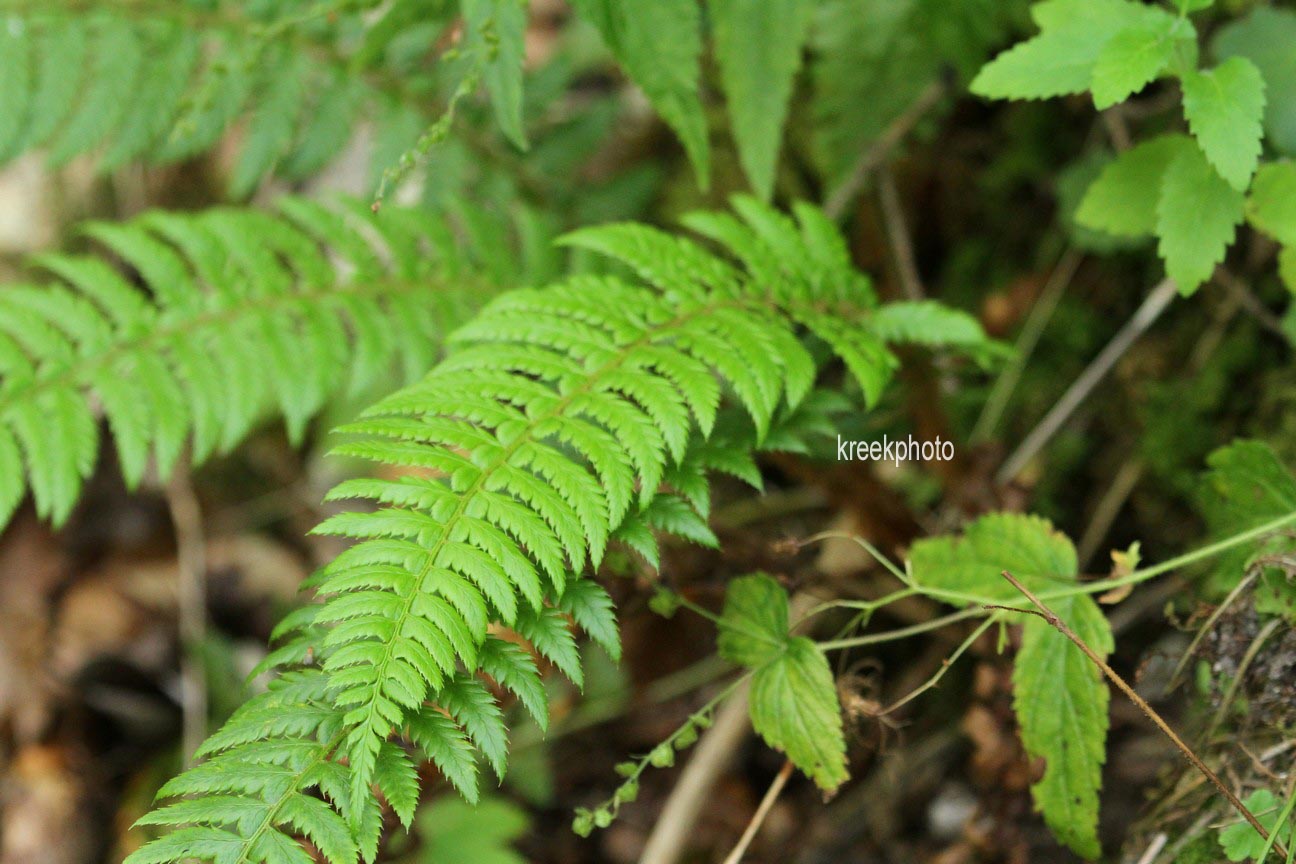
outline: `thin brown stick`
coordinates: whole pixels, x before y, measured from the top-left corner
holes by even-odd
[[[1038,610],[1038,615],[1065,636],[1089,658],[1117,688],[1121,690],[1140,710],[1176,747],[1189,762],[1212,783],[1245,820],[1268,842],[1269,833],[1256,817],[1219,777],[1177,734],[1155,710],[1117,673],[1106,662],[1103,658],[1011,573],[1005,570],[1000,574]],[[1284,860],[1288,854],[1282,844],[1275,842],[1273,847]]]
[[[1177,294],[1178,289],[1172,280],[1166,279],[1154,287],[1134,314],[1091,362],[1038,424],[1021,442],[1013,453],[1007,458],[995,477],[997,484],[1005,485],[1013,481],[1029,462],[1052,438],[1144,332],[1155,322]]]
[[[922,300],[925,293],[917,267],[913,245],[893,175],[888,166],[882,166],[878,171],[878,188],[879,202],[894,261],[905,298],[911,301]]]
[[[205,673],[201,659],[206,630],[205,545],[203,535],[201,510],[192,483],[186,459],[181,459],[166,490],[166,496],[176,537],[178,589],[177,598],[179,633],[181,645],[181,696],[183,720],[182,740],[185,765],[190,764],[193,755],[206,737],[208,703]]]
[[[758,832],[790,777],[794,767],[791,761],[787,759],[770,786],[740,839],[724,861],[724,864],[738,864]]]
[[[943,81],[937,79],[927,86],[907,109],[893,121],[861,156],[853,166],[850,174],[833,192],[825,204],[824,211],[830,218],[837,219],[845,213],[846,208],[863,187],[871,173],[946,93],[947,88]]]

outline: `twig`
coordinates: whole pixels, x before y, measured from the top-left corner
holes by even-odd
[[[1153,864],[1157,857],[1167,844],[1169,838],[1166,833],[1162,832],[1155,836],[1144,853],[1138,860],[1137,864]]]
[[[206,564],[201,512],[186,459],[180,459],[166,490],[166,495],[177,543],[178,593],[178,617],[181,648],[181,668],[183,728],[182,739],[184,760],[187,766],[206,735],[208,703],[205,671],[201,655],[206,637]]]
[[[1045,445],[1140,336],[1161,314],[1176,294],[1177,286],[1171,279],[1165,279],[1154,288],[1132,317],[1089,365],[1005,462],[996,476],[996,481],[1002,485],[1012,481],[1026,465]]]
[[[832,220],[841,217],[852,200],[863,187],[872,172],[940,99],[946,93],[946,87],[942,80],[936,80],[927,86],[903,113],[894,120],[859,158],[848,176],[830,195],[824,207],[825,212]]]
[[[1059,259],[1026,319],[1016,343],[1014,354],[1010,362],[997,379],[971,435],[973,442],[986,440],[994,432],[1005,407],[1046,327],[1083,259],[1083,253],[1074,248],[1068,248]]]
[[[879,202],[886,231],[904,295],[910,301],[921,300],[925,294],[917,268],[913,246],[892,172],[889,167],[883,166],[878,173],[878,186]]]
[[[723,864],[738,864],[752,842],[790,777],[794,767],[791,761],[787,759],[771,784],[743,834],[734,848],[726,858]]]
[[[1141,696],[1117,673],[1111,668],[1103,658],[1011,573],[1005,570],[1000,574],[1038,610],[1037,614],[1076,645],[1103,673],[1106,677],[1132,701],[1140,710],[1176,747],[1189,762],[1212,783],[1237,811],[1267,842],[1270,838],[1268,832],[1251,811],[1197,755]],[[1287,857],[1287,851],[1280,843],[1273,843],[1274,847],[1282,857]]]

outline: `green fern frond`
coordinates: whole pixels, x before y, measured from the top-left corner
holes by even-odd
[[[440,32],[434,24],[450,25],[452,13],[408,0],[390,5],[380,17],[365,17],[363,3],[214,4],[197,0],[147,0],[86,11],[73,0],[5,0],[0,5],[0,52],[6,59],[0,79],[0,163],[36,148],[46,149],[53,164],[60,165],[81,154],[95,153],[100,170],[109,171],[136,159],[157,163],[175,162],[208,151],[239,120],[246,125],[229,179],[231,194],[239,198],[253,192],[264,177],[274,174],[293,181],[311,177],[340,153],[359,124],[374,122],[379,139],[395,136],[403,149],[413,141],[406,120],[415,115],[415,130],[431,121],[422,106],[435,104],[435,92],[412,93],[384,56],[390,43],[402,31],[383,24],[406,19],[411,9],[423,9],[418,30],[430,48]]]
[[[408,381],[432,367],[443,333],[465,319],[492,289],[468,275],[474,265],[443,224],[422,213],[391,208],[377,215],[358,205],[333,208],[299,199],[286,199],[273,214],[224,208],[192,216],[154,211],[126,224],[91,224],[84,231],[127,266],[123,272],[95,255],[46,255],[35,264],[57,282],[0,288],[0,527],[6,522],[30,485],[38,512],[58,523],[67,518],[97,460],[99,414],[107,418],[127,483],[138,484],[152,460],[166,476],[188,440],[196,462],[233,446],[267,413],[281,414],[294,441],[326,401],[344,392],[365,392],[399,362]]]
[[[275,634],[289,639],[269,663],[289,668],[314,657],[328,682],[328,697],[341,715],[333,758],[347,762],[350,786],[345,808],[353,831],[361,831],[375,784],[403,819],[412,811],[403,765],[393,769],[394,735],[409,737],[470,800],[477,795],[477,775],[464,756],[479,748],[497,773],[505,766],[502,716],[478,675],[513,693],[544,729],[547,705],[533,653],[495,633],[505,627],[578,685],[582,677],[572,623],[617,654],[612,601],[581,573],[599,564],[610,542],[623,542],[654,560],[656,530],[711,544],[706,473],[718,469],[760,484],[750,452],[772,441],[797,450],[840,403],[811,391],[817,367],[801,338],[815,336],[834,348],[873,400],[896,362],[872,324],[878,304],[867,279],[851,268],[843,240],[816,209],[799,207],[794,221],[751,199],[737,200],[738,218],[721,214],[694,215],[688,223],[719,242],[728,257],[653,229],[619,224],[580,232],[568,240],[618,257],[643,277],[577,276],[545,289],[516,290],[502,295],[451,337],[452,354],[422,380],[378,402],[346,430],[350,437],[337,451],[411,472],[398,480],[347,480],[329,497],[369,500],[372,509],[343,512],[316,529],[358,541],[309,580],[323,602],[293,615]]]

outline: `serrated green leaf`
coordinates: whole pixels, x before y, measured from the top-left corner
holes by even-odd
[[[722,82],[742,166],[752,187],[763,201],[771,197],[783,126],[808,29],[811,6],[807,0],[708,0]]]
[[[1031,7],[1032,14],[1041,29],[1040,34],[1007,50],[983,67],[971,84],[972,92],[987,98],[1006,99],[1040,99],[1083,92],[1092,86],[1095,65],[1110,42],[1122,31],[1147,28],[1154,30],[1173,22],[1173,16],[1159,8],[1125,0],[1046,0]]]
[[[1212,452],[1207,459],[1208,470],[1199,485],[1199,505],[1213,536],[1221,538],[1236,534],[1296,511],[1296,478],[1267,443],[1251,440],[1240,440]],[[1225,593],[1241,579],[1249,561],[1261,554],[1289,553],[1296,545],[1291,539],[1279,533],[1261,542],[1226,551],[1212,561],[1212,586],[1214,593]]]
[[[720,619],[719,648],[720,655],[731,662],[754,668],[774,659],[782,653],[789,639],[788,598],[786,591],[772,578],[765,574],[754,574],[733,580],[727,587],[724,608]]]
[[[1261,150],[1262,120],[1265,103],[1265,81],[1254,64],[1244,57],[1232,57],[1209,71],[1187,73],[1182,79],[1184,112],[1191,130],[1209,161],[1235,190],[1246,190],[1257,166]]]
[[[1101,768],[1105,760],[1109,691],[1101,672],[1077,646],[1043,619],[1030,615],[1023,624],[1022,645],[1014,664],[1014,705],[1027,755],[1045,760],[1044,776],[1031,787],[1034,800],[1056,838],[1090,861],[1101,855],[1097,829]],[[1050,607],[1094,651],[1105,658],[1114,646],[1110,625],[1097,604],[1086,594],[1052,600]]]
[[[597,27],[612,53],[632,80],[640,87],[663,119],[673,128],[685,147],[703,189],[710,185],[710,156],[706,122],[698,92],[702,46],[700,13],[696,0],[656,0],[650,3],[625,3],[618,0],[573,0],[572,4],[578,13]]]
[[[1296,91],[1296,54],[1290,47],[1296,43],[1296,11],[1259,5],[1243,18],[1229,23],[1219,30],[1212,43],[1212,52],[1222,60],[1237,57],[1246,57],[1260,70],[1268,91],[1272,94],[1265,107],[1264,122],[1270,143],[1278,150],[1289,155],[1296,155],[1296,101],[1286,96]]]
[[[834,790],[848,778],[844,735],[839,700],[827,659],[815,644],[807,637],[795,637],[788,641],[784,650],[774,659],[759,668],[753,676],[750,698],[750,711],[754,728],[770,746],[785,753],[792,762],[821,788],[828,791]]]
[[[1136,27],[1123,30],[1117,34],[1104,46],[1093,67],[1091,88],[1096,109],[1102,110],[1125,100],[1139,91],[1163,72],[1173,56],[1175,42],[1170,36],[1175,22],[1171,19],[1153,26]]]
[[[1260,167],[1255,177],[1246,206],[1248,220],[1256,227],[1288,246],[1296,244],[1296,164],[1289,162],[1268,163]]]
[[[1198,147],[1180,147],[1164,172],[1157,209],[1158,252],[1164,261],[1168,275],[1177,283],[1180,293],[1190,295],[1211,276],[1215,266],[1221,262],[1243,217],[1245,197],[1220,176]]]
[[[909,556],[914,580],[926,590],[957,594],[948,601],[956,604],[979,603],[1014,603],[1022,598],[1016,589],[1003,578],[1002,571],[1008,570],[1032,591],[1045,591],[1074,580],[1077,569],[1075,550],[1068,538],[1054,529],[1049,521],[1037,516],[1009,513],[992,513],[967,524],[961,537],[947,536],[922,539],[912,545]]]
[[[1081,225],[1113,235],[1133,237],[1149,236],[1155,233],[1162,178],[1172,158],[1186,145],[1192,144],[1184,135],[1166,135],[1147,140],[1121,153],[1106,166],[1086,191],[1074,217]]]

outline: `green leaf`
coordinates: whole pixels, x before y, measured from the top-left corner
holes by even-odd
[[[1147,140],[1121,153],[1106,166],[1086,191],[1075,216],[1077,222],[1086,227],[1123,237],[1151,236],[1156,230],[1158,204],[1162,178],[1171,160],[1189,140],[1182,135],[1166,135]]]
[[[1044,776],[1032,786],[1033,799],[1055,836],[1082,857],[1092,860],[1102,854],[1096,830],[1108,718],[1109,691],[1101,672],[1075,644],[1044,620],[1030,615],[1024,623],[1021,648],[1014,665],[1014,706],[1028,756],[1045,760]],[[1110,625],[1097,604],[1086,594],[1051,600],[1050,607],[1092,649],[1104,658],[1114,647]]]
[[[1077,568],[1076,555],[1071,542],[1045,519],[1036,516],[1008,513],[996,513],[981,517],[967,526],[962,537],[936,537],[919,540],[911,547],[909,557],[914,580],[926,590],[936,593],[953,592],[959,596],[948,598],[955,604],[1014,603],[1021,600],[1021,594],[1000,575],[1007,569],[1032,591],[1044,591],[1074,581]]]
[[[660,115],[678,134],[693,165],[703,188],[709,187],[710,157],[706,121],[698,92],[702,46],[700,14],[696,0],[656,0],[650,3],[626,3],[619,0],[572,0],[574,9],[599,30],[612,53],[630,77],[643,91]]]
[[[527,149],[527,142],[523,121],[523,65],[525,54],[524,36],[527,24],[526,3],[522,0],[461,0],[468,43],[485,52],[487,57],[483,77],[497,121],[505,135],[519,148]]]
[[[771,197],[788,103],[807,34],[811,7],[807,0],[708,0],[723,87],[742,166],[753,188],[764,201]]]
[[[1220,176],[1197,147],[1181,147],[1164,172],[1157,211],[1158,252],[1165,262],[1168,275],[1176,282],[1181,293],[1191,294],[1210,277],[1216,265],[1221,262],[1244,212],[1244,196]]]
[[[1023,623],[1023,643],[1014,667],[1015,707],[1027,753],[1045,760],[1045,774],[1032,788],[1035,802],[1056,837],[1084,857],[1095,858],[1100,851],[1097,838],[1098,797],[1105,746],[1108,691],[1099,671],[1075,645],[1041,618],[1027,615]],[[1043,518],[1020,514],[1000,513],[984,516],[967,526],[961,538],[939,537],[918,541],[909,551],[913,579],[928,592],[957,592],[946,599],[961,606],[990,603],[1020,605],[1024,598],[1001,575],[1006,569],[1037,595],[1077,584],[1077,558],[1071,542]],[[1112,648],[1110,628],[1097,605],[1085,594],[1046,600],[1055,613],[1102,656]]]
[[[1212,44],[1212,52],[1221,60],[1236,57],[1246,57],[1259,69],[1270,93],[1278,94],[1265,105],[1264,124],[1271,144],[1281,152],[1296,155],[1296,100],[1283,97],[1296,91],[1296,53],[1291,48],[1296,42],[1296,11],[1260,6],[1251,11],[1246,17],[1228,24],[1220,29]]]
[[[1219,831],[1219,842],[1228,860],[1234,862],[1257,860],[1266,852],[1267,842],[1253,826],[1240,818]],[[1271,834],[1277,824],[1281,803],[1268,789],[1261,789],[1253,792],[1242,801]],[[1278,839],[1286,845],[1291,841],[1291,826],[1283,826]]]
[[[530,820],[525,810],[499,796],[486,796],[475,805],[469,805],[455,796],[446,795],[439,798],[422,811],[418,819],[419,836],[425,844],[418,860],[432,864],[461,861],[476,864],[525,864],[525,860],[511,845],[524,836],[530,827]]]
[[[785,753],[792,762],[826,792],[835,789],[848,778],[841,710],[831,671],[826,658],[816,645],[806,637],[795,637],[788,642],[785,649],[777,658],[758,669],[753,678],[750,699],[750,710],[753,726],[770,746]]]
[[[1288,246],[1296,244],[1296,164],[1288,162],[1264,164],[1256,174],[1246,206],[1248,220],[1256,227]]]
[[[1008,99],[1040,99],[1081,92],[1090,89],[1096,65],[1108,45],[1118,34],[1128,30],[1165,28],[1175,20],[1163,9],[1125,0],[1046,0],[1031,7],[1032,16],[1041,29],[1040,34],[1003,52],[983,68],[971,84],[972,92],[987,98]]]
[[[721,656],[732,662],[754,668],[771,661],[782,653],[788,640],[788,599],[786,591],[772,578],[764,574],[755,574],[734,580],[727,587],[723,612],[720,621],[719,650]]]
[[[1174,19],[1151,26],[1136,27],[1121,31],[1108,42],[1099,55],[1093,68],[1091,89],[1096,109],[1102,110],[1123,101],[1141,90],[1164,71],[1174,55],[1175,42],[1171,37]]]
[[[1216,450],[1207,457],[1208,470],[1199,485],[1200,507],[1213,536],[1221,538],[1237,534],[1296,511],[1296,478],[1269,445],[1261,441],[1241,440]],[[1280,533],[1259,542],[1226,551],[1213,560],[1211,575],[1214,593],[1225,593],[1239,582],[1249,562],[1266,554],[1290,553],[1296,546],[1296,542]],[[1257,592],[1257,605],[1262,593],[1272,611],[1286,612],[1286,600],[1290,585],[1269,584],[1267,577]]]
[[[847,779],[844,737],[839,703],[831,671],[821,650],[806,637],[790,637],[787,592],[767,574],[754,574],[731,581],[727,589],[724,609],[720,621],[719,652],[725,659],[754,669],[749,709],[754,728],[770,746],[785,753],[792,762],[825,790],[833,790]]]
[[[1262,129],[1261,124],[1265,103],[1265,82],[1256,66],[1245,57],[1233,57],[1207,72],[1190,72],[1182,77],[1184,112],[1193,133],[1209,161],[1233,188],[1242,191],[1246,189],[1257,166],[1261,150]]]

